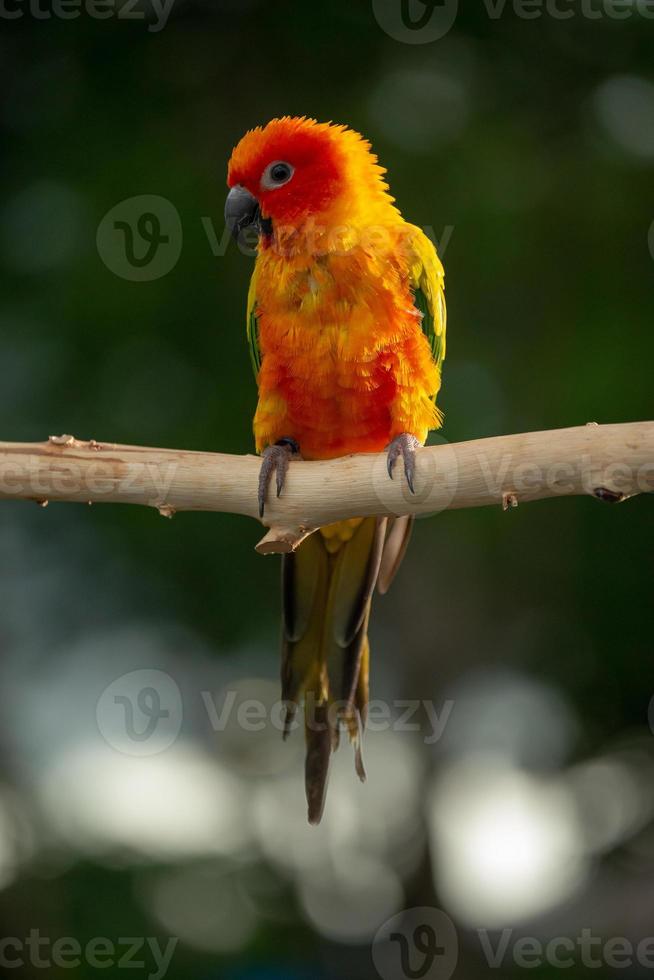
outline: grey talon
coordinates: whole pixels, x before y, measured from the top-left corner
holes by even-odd
[[[283,438],[273,445],[266,447],[262,454],[262,463],[259,474],[258,493],[259,516],[263,519],[269,482],[274,471],[276,482],[276,495],[278,499],[282,491],[289,462],[292,457],[299,458],[299,447],[295,440],[288,438]]]
[[[415,494],[414,476],[415,474],[415,450],[420,444],[419,440],[410,433],[402,433],[394,438],[388,447],[387,460],[387,468],[390,479],[393,479],[393,468],[398,457],[402,454],[407,484],[411,493]]]

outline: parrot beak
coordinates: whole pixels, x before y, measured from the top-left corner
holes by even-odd
[[[272,231],[272,224],[270,220],[262,217],[258,201],[247,189],[240,185],[236,185],[230,189],[225,202],[225,221],[234,238],[238,240],[243,231],[252,226],[256,229],[258,235],[270,235]]]

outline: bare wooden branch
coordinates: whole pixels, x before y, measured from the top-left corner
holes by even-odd
[[[498,505],[508,510],[526,502],[555,496],[590,495],[607,502],[619,502],[639,493],[654,493],[654,421],[586,426],[513,435],[427,447],[417,452],[415,495],[410,494],[399,463],[393,481],[387,476],[385,454],[356,455],[327,461],[292,461],[282,495],[278,500],[272,490],[263,523],[270,529],[256,549],[265,554],[291,551],[316,527],[346,518],[371,515],[432,514],[446,509]],[[0,443],[0,499],[26,499],[44,505],[49,501],[130,503],[151,506],[168,518],[181,511],[217,511],[241,514],[257,519],[257,487],[260,459],[252,455],[244,456],[127,446],[57,435],[42,443]]]

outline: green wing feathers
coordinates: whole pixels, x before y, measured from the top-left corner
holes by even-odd
[[[441,368],[446,353],[446,309],[444,293],[444,269],[433,244],[420,228],[410,226],[412,230],[409,240],[408,256],[409,260],[409,278],[416,308],[422,314],[422,328],[429,342],[435,362]]]
[[[259,343],[259,332],[257,312],[256,287],[256,269],[251,278],[248,294],[246,325],[246,331],[251,362],[255,379],[257,379],[261,364],[261,353]]]

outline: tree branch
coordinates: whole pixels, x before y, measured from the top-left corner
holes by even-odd
[[[619,502],[639,493],[654,493],[654,421],[622,424],[596,425],[504,436],[418,449],[416,465],[416,494],[410,494],[399,462],[392,482],[386,471],[385,454],[358,455],[326,461],[298,461],[291,463],[281,499],[272,490],[263,523],[270,529],[256,548],[261,553],[290,552],[316,527],[342,519],[372,515],[431,514],[445,509],[497,505],[507,508],[530,501],[554,496],[591,495],[603,501]],[[216,511],[243,514],[257,519],[257,484],[260,460],[256,457],[127,446],[58,436],[41,443],[0,443],[0,499],[29,499],[44,505],[49,501],[102,502],[141,504],[157,508],[164,517],[180,511]]]

